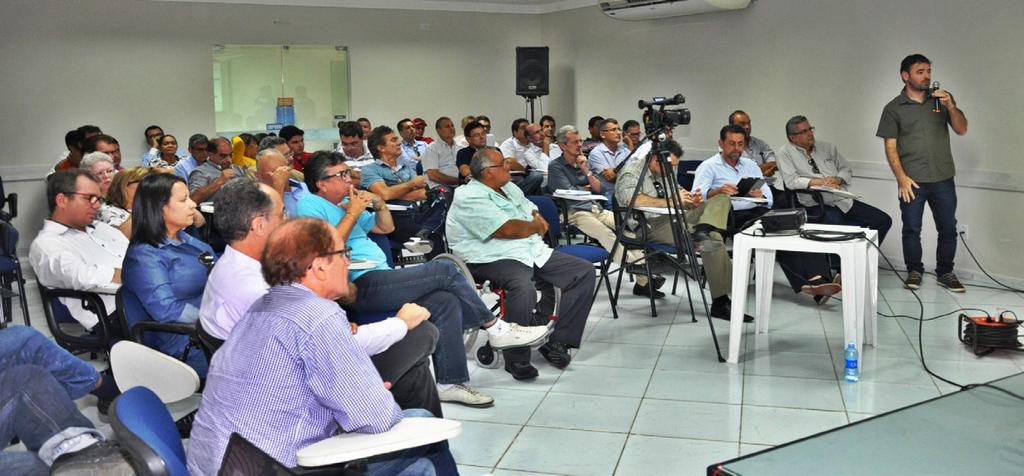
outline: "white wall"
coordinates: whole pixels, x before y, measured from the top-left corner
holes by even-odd
[[[623,119],[638,118],[637,99],[684,93],[693,115],[693,125],[676,129],[676,137],[694,158],[703,158],[716,148],[717,133],[733,109],[744,109],[752,116],[754,133],[776,147],[785,143],[784,122],[794,114],[808,115],[819,139],[835,143],[860,175],[852,189],[894,217],[896,224],[883,249],[902,268],[899,217],[894,181],[885,162],[881,141],[874,136],[882,106],[898,94],[902,86],[898,73],[900,59],[916,51],[932,58],[935,78],[953,93],[970,121],[969,134],[951,139],[958,170],[959,221],[970,225],[970,244],[989,272],[1021,278],[1024,258],[1021,248],[1024,165],[1019,157],[1019,124],[1024,115],[1024,95],[1017,92],[1016,79],[1024,77],[1024,62],[1020,61],[1019,25],[1024,21],[1024,1],[905,0],[898,2],[879,0],[759,0],[747,10],[640,22],[611,21],[593,7],[545,15],[543,35],[554,51],[570,49],[575,78],[575,99],[563,101],[567,108],[558,118],[575,116],[578,126],[596,113]],[[933,268],[935,235],[927,215],[924,242],[926,268]],[[977,269],[962,247],[957,257],[957,269]],[[1010,191],[985,190],[994,187]]]
[[[0,91],[0,137],[6,146],[0,156],[0,172],[9,190],[20,194],[22,213],[15,223],[23,233],[20,248],[25,252],[45,215],[45,196],[41,179],[63,149],[63,133],[86,122],[96,124],[119,139],[127,162],[144,151],[143,127],[154,122],[181,139],[193,133],[214,131],[211,46],[215,44],[317,44],[349,45],[353,94],[352,115],[369,117],[376,124],[393,125],[404,116],[436,117],[486,113],[494,120],[499,136],[508,136],[504,126],[523,113],[522,100],[514,95],[514,47],[539,45],[541,30],[538,17],[524,15],[240,5],[223,5],[116,0],[72,2],[52,0],[17,0],[5,2],[0,24]]]
[[[894,188],[874,131],[882,105],[899,92],[898,62],[908,52],[922,52],[934,60],[935,78],[954,93],[970,119],[970,133],[952,140],[959,171],[960,221],[971,226],[971,244],[989,270],[1003,276],[1021,276],[1021,213],[1024,167],[1017,157],[1019,125],[1024,102],[1015,85],[1024,72],[1016,26],[1024,22],[1024,3],[1017,0],[903,0],[761,0],[747,10],[643,22],[624,22],[607,19],[594,7],[536,16],[528,15],[180,3],[119,0],[77,2],[8,0],[0,25],[1,138],[6,146],[0,157],[0,171],[11,190],[21,194],[23,213],[17,222],[26,248],[45,214],[41,177],[61,149],[65,131],[84,123],[96,123],[120,139],[127,158],[143,151],[142,127],[153,122],[180,136],[213,130],[210,45],[216,44],[340,44],[350,46],[354,113],[388,125],[405,115],[429,118],[487,112],[500,136],[507,135],[507,123],[524,113],[523,101],[514,96],[514,46],[551,46],[551,95],[543,99],[544,110],[562,122],[579,124],[595,113],[624,119],[638,117],[637,98],[686,93],[694,124],[677,130],[677,138],[691,151],[713,151],[718,130],[731,110],[742,107],[752,115],[755,134],[777,146],[784,143],[783,124],[790,115],[805,114],[814,122],[819,140],[833,141],[861,174],[853,189],[899,220]],[[898,222],[883,249],[899,259]],[[976,268],[961,250],[957,267],[967,270]],[[925,250],[934,249],[934,232],[925,233]]]

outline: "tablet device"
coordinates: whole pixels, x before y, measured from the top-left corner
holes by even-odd
[[[748,195],[751,190],[755,189],[760,189],[765,183],[763,178],[757,177],[746,177],[741,179],[737,186],[738,191],[736,195],[742,197]]]

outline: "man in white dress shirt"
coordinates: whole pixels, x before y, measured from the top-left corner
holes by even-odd
[[[101,295],[108,314],[113,313],[116,305],[113,293],[121,284],[121,266],[129,241],[118,229],[104,223],[93,220],[103,202],[98,181],[85,169],[72,169],[52,174],[47,180],[47,199],[50,215],[44,222],[43,228],[30,246],[29,261],[40,283],[48,287],[83,291],[101,288],[109,292]],[[94,313],[84,309],[79,299],[62,300],[74,318],[90,331],[98,322],[99,317]]]
[[[224,186],[215,203],[216,214],[214,218],[216,226],[229,242],[210,274],[203,295],[199,316],[203,328],[214,337],[224,340],[228,339],[231,331],[253,303],[262,298],[270,288],[263,276],[260,261],[270,234],[284,222],[283,204],[280,194],[271,187],[249,179],[239,179]],[[419,323],[411,329],[401,317],[391,317],[375,323],[352,327],[355,340],[371,358],[384,380],[392,382],[392,394],[402,408],[425,408],[440,416],[440,401],[427,362],[436,344],[438,334],[436,328],[428,322]],[[343,301],[354,301],[356,294],[349,294]]]
[[[422,159],[422,167],[429,187],[434,188],[441,186],[455,187],[460,184],[459,171],[456,162],[457,153],[462,149],[454,140],[455,130],[453,121],[449,117],[441,116],[435,123],[435,129],[439,138],[428,146]]]

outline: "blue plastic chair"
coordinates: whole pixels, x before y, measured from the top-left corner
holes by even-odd
[[[135,387],[126,391],[114,400],[110,417],[110,423],[118,440],[131,456],[133,468],[139,475],[172,476],[188,476],[185,450],[175,423],[165,405],[154,392],[145,387]]]
[[[617,319],[616,298],[612,291],[608,271],[611,256],[609,252],[600,246],[591,244],[574,244],[559,246],[559,237],[562,233],[561,231],[560,214],[557,206],[551,197],[545,196],[527,196],[529,200],[537,206],[541,215],[549,224],[548,242],[557,251],[585,260],[597,266],[600,274],[599,279],[605,283],[613,314],[613,318]],[[599,284],[595,289],[594,299],[599,291]]]

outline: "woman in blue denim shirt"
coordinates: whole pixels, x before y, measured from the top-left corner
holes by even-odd
[[[173,174],[160,173],[149,175],[139,183],[132,209],[132,238],[123,263],[122,273],[126,300],[137,299],[148,314],[147,318],[155,321],[194,323],[198,317],[198,309],[207,279],[208,269],[202,260],[213,255],[213,249],[208,245],[183,231],[192,224],[196,205],[190,198],[187,185],[181,177]],[[146,344],[169,355],[180,358],[188,342],[188,336],[168,333],[151,332],[146,334]],[[192,347],[186,360],[201,377],[205,377],[207,362],[199,349]]]

